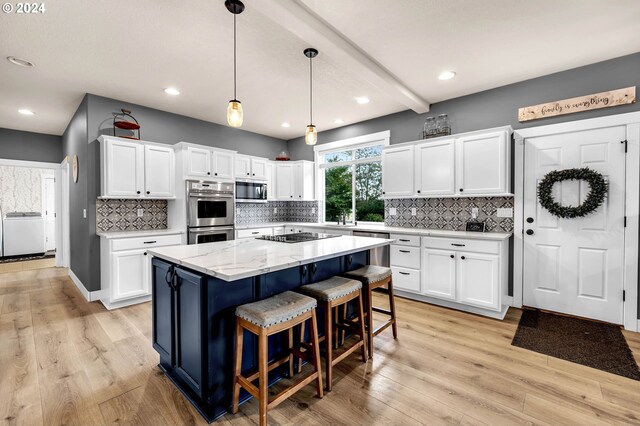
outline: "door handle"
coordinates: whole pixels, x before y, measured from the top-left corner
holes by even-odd
[[[527,229],[526,232],[527,235],[533,235],[534,233],[535,232],[531,229]]]
[[[400,274],[405,275],[410,275],[410,273],[399,271]]]
[[[410,253],[410,251],[408,250],[399,250],[399,252],[404,253]]]
[[[453,246],[460,247],[465,247],[465,244],[454,243],[450,244]]]

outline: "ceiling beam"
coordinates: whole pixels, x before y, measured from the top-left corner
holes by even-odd
[[[312,10],[298,0],[279,0],[275,1],[255,0],[244,0],[251,3],[251,7],[263,14],[332,59],[337,63],[347,68],[349,72],[362,78],[398,102],[417,113],[424,113],[429,111],[430,104],[414,92],[398,78]]]

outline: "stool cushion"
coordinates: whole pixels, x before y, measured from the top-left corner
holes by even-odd
[[[293,319],[300,315],[313,309],[317,306],[317,301],[313,298],[291,291],[287,291],[265,299],[236,307],[236,316],[237,316],[258,326],[264,328]]]
[[[392,272],[390,268],[380,266],[372,265],[367,265],[363,267],[352,271],[346,272],[342,275],[345,277],[360,280],[364,285],[368,284],[373,283],[384,280],[392,275]]]
[[[357,291],[362,288],[362,283],[359,281],[338,276],[335,276],[326,280],[300,287],[298,290],[303,293],[322,301],[329,301],[337,299]]]

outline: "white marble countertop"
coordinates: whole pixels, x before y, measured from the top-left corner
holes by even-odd
[[[214,277],[228,281],[232,281],[332,258],[390,244],[394,240],[374,238],[343,236],[333,238],[292,244],[254,239],[246,239],[194,245],[185,245],[154,248],[147,250],[152,255]]]
[[[490,240],[495,240],[500,241],[511,237],[514,233],[484,232],[471,232],[433,229],[393,227],[384,225],[360,224],[356,226],[344,225],[336,225],[335,223],[275,222],[265,223],[261,223],[246,225],[236,225],[236,229],[249,229],[269,227],[288,226],[319,228],[330,230],[335,229],[358,231],[367,231],[417,235],[422,236],[447,237],[456,238]]]
[[[110,239],[121,238],[147,237],[152,236],[169,235],[173,235],[182,234],[185,232],[182,230],[163,229],[159,230],[151,230],[129,231],[103,232],[99,232],[96,234],[102,238]]]

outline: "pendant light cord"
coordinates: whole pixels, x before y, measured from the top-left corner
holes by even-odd
[[[312,57],[310,57],[310,108],[310,124],[313,124],[313,118],[312,120],[313,112],[313,80],[312,61]]]
[[[233,15],[234,19],[234,100],[238,99],[237,98],[236,87],[237,87],[236,82],[236,67],[237,69],[236,62],[236,14]]]

